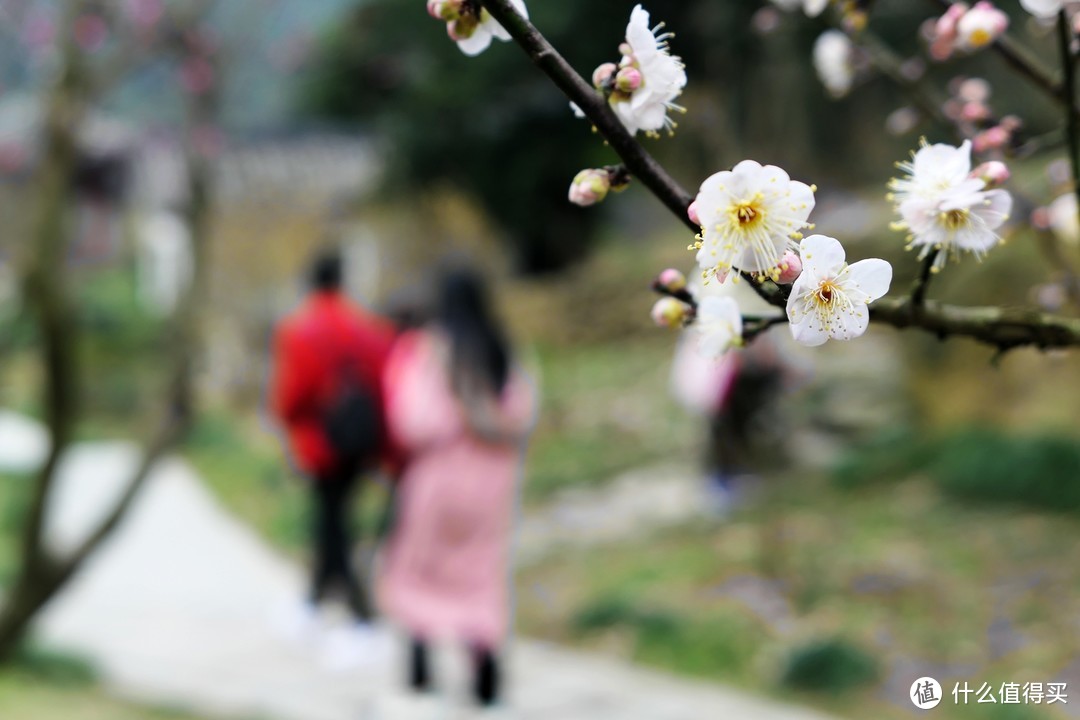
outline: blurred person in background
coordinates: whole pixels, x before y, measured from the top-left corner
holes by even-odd
[[[411,635],[409,686],[420,694],[433,689],[430,650],[432,642],[446,640],[464,644],[470,651],[474,670],[472,694],[481,706],[492,707],[500,700],[501,672],[497,655],[510,630],[510,544],[524,444],[534,418],[535,398],[533,388],[518,367],[504,333],[492,313],[484,282],[473,271],[460,269],[444,274],[434,321],[425,329],[404,335],[394,349],[386,372],[387,420],[393,437],[409,453],[398,492],[398,514],[379,576],[379,596],[383,611]]]
[[[782,397],[808,375],[787,346],[770,334],[758,337],[748,347],[734,349],[715,359],[700,354],[693,331],[688,331],[680,338],[673,363],[671,386],[674,397],[688,412],[701,417],[707,424],[703,463],[712,509],[717,515],[726,515],[737,502],[739,493],[760,474],[783,461],[783,418],[778,408]],[[713,292],[734,294],[741,308],[749,307],[763,316],[770,308],[760,309],[754,302],[758,299],[740,291],[733,282]]]
[[[307,602],[281,619],[283,632],[299,639],[317,627],[319,606],[335,591],[342,593],[353,621],[325,638],[324,661],[331,668],[344,670],[374,655],[379,639],[371,625],[374,613],[364,580],[353,568],[350,532],[351,502],[359,480],[392,454],[383,420],[382,375],[396,334],[389,322],[354,305],[342,292],[342,259],[335,250],[323,253],[312,266],[310,293],[303,305],[281,323],[275,334],[271,398],[273,411],[285,429],[293,461],[309,483],[312,493],[312,578]]]

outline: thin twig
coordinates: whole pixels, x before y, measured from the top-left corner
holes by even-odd
[[[1063,8],[1059,13],[1057,22],[1059,49],[1064,71],[1064,89],[1066,94],[1067,108],[1075,106],[1076,96],[1075,67],[1073,61],[1071,48],[1073,39],[1073,33],[1067,13]],[[1080,116],[1066,109],[1066,133],[1069,151],[1069,158],[1073,182],[1073,191],[1077,197],[1077,207],[1078,221],[1080,221]]]

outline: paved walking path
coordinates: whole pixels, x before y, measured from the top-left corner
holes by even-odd
[[[118,695],[158,705],[176,706],[207,717],[264,718],[271,720],[360,720],[366,718],[409,720],[434,717],[416,708],[399,689],[401,658],[390,658],[381,666],[347,675],[329,673],[318,663],[316,647],[285,641],[270,631],[270,609],[297,596],[303,584],[299,570],[274,552],[217,504],[188,465],[176,459],[161,464],[126,522],[42,618],[39,635],[48,644],[85,655],[98,664],[108,687]],[[510,670],[512,715],[523,720],[695,720],[721,718],[736,720],[827,720],[823,715],[758,699],[730,689],[693,683],[522,639],[513,645]],[[64,461],[50,533],[60,547],[76,542],[114,497],[136,460],[135,449],[127,443],[95,443],[77,447]],[[464,686],[463,663],[448,651],[438,658],[445,686]],[[0,414],[0,439],[17,429],[11,417]],[[7,466],[0,441],[0,470]],[[435,717],[468,717],[444,713]]]

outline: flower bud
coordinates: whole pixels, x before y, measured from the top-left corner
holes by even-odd
[[[615,86],[618,91],[626,94],[630,94],[637,90],[642,86],[643,78],[641,72],[637,69],[633,67],[625,67],[617,72],[615,79]]]
[[[990,128],[979,133],[973,138],[972,143],[973,150],[977,153],[980,153],[1001,148],[1008,144],[1011,138],[1011,133],[1003,127],[999,125]]]
[[[969,102],[963,105],[960,115],[963,120],[971,122],[979,122],[987,120],[991,117],[991,113],[990,109],[986,104],[979,102]]]
[[[463,4],[463,0],[429,0],[427,6],[428,12],[433,18],[449,22],[457,20],[461,15],[461,9]]]
[[[614,74],[619,70],[615,63],[608,62],[602,64],[595,69],[592,76],[592,81],[595,88],[602,89]]]
[[[679,327],[683,325],[690,312],[690,306],[672,297],[663,297],[656,301],[651,311],[652,320],[657,325],[663,327]]]
[[[963,3],[956,3],[951,5],[942,17],[938,19],[934,26],[934,36],[936,41],[945,41],[951,43],[954,41],[957,35],[957,24],[970,7]]]
[[[698,203],[695,199],[689,206],[687,212],[689,218],[695,225],[700,226],[702,225],[698,211]]]
[[[802,264],[800,256],[794,252],[789,250],[785,253],[777,267],[779,273],[775,281],[780,284],[788,284],[792,283],[801,275],[802,269]]]
[[[657,286],[667,291],[675,293],[681,292],[687,288],[687,280],[684,274],[680,271],[674,268],[667,268],[658,275],[656,282]]]
[[[447,23],[447,32],[450,38],[456,42],[462,41],[472,37],[479,25],[478,19],[471,15],[462,15],[455,20]]]
[[[959,83],[956,94],[959,98],[965,102],[972,103],[981,103],[985,104],[989,99],[992,92],[992,88],[989,82],[982,78],[966,78]]]
[[[610,175],[605,169],[584,169],[576,175],[569,190],[569,199],[571,203],[583,207],[591,206],[604,200],[611,187]]]
[[[633,50],[629,43],[624,42],[619,45],[619,51],[622,55],[625,60],[633,57]]]
[[[974,169],[971,173],[971,177],[983,180],[987,188],[997,187],[1005,183],[1010,178],[1010,172],[1007,166],[1003,162],[997,161],[990,161],[981,164]]]

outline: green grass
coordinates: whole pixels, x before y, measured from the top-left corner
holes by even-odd
[[[58,685],[53,681],[21,670],[0,673],[0,717],[13,720],[181,720],[194,717],[177,710],[149,708],[132,705],[108,697],[99,689],[91,685],[84,686]]]
[[[829,477],[788,477],[759,504],[746,507],[727,522],[695,524],[605,547],[568,553],[521,572],[518,578],[519,620],[524,634],[630,657],[642,663],[818,706],[845,718],[887,720],[909,717],[903,703],[882,698],[880,681],[900,660],[977,668],[967,677],[938,677],[941,683],[1054,679],[1075,657],[1071,619],[1080,613],[1080,528],[1070,514],[1046,514],[1014,506],[975,504],[946,497],[929,477],[871,483],[854,488],[838,488]],[[1054,718],[1043,709],[998,709],[998,716],[951,708],[957,717]],[[991,639],[990,627],[1004,617],[1023,644],[1011,649]],[[764,599],[732,590],[747,584],[776,588]]]
[[[625,470],[691,453],[700,435],[692,419],[675,404],[667,390],[673,346],[671,335],[659,332],[655,337],[628,343],[545,348],[539,354],[543,403],[539,424],[533,437],[526,466],[526,498],[531,501],[543,500],[562,488],[602,483]]]

